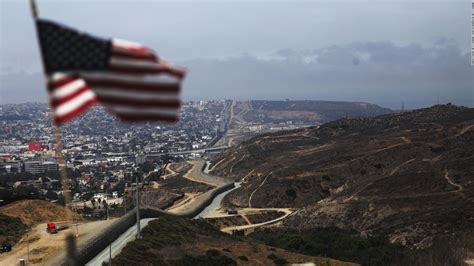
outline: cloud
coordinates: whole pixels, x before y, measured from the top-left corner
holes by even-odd
[[[443,102],[452,102],[470,106],[474,105],[473,90],[473,69],[469,64],[469,54],[462,51],[454,40],[439,38],[429,48],[419,44],[399,45],[389,42],[358,42],[345,45],[335,45],[313,50],[302,50],[282,49],[267,55],[231,57],[224,60],[192,60],[185,63],[191,70],[184,94],[188,98],[210,97],[215,98],[260,99],[314,99],[366,101],[378,103],[394,108],[399,107],[401,101],[412,107],[426,106],[435,103],[438,95]]]
[[[453,39],[438,38],[428,47],[417,44],[399,45],[389,42],[357,42],[344,45],[336,45],[315,49],[283,49],[259,55],[244,54],[223,59],[212,58],[188,60],[178,63],[190,69],[183,87],[184,100],[213,99],[298,99],[361,101],[370,102],[393,108],[399,108],[402,100],[407,108],[412,108],[434,104],[439,96],[441,102],[450,102],[470,106],[474,106],[473,83],[474,69],[470,65],[469,53],[463,52]],[[1,102],[19,102],[47,100],[41,73],[12,73],[12,69],[1,68],[8,75],[0,74]]]
[[[0,75],[0,104],[9,103],[36,102],[46,102],[47,98],[46,89],[44,85],[44,79],[42,74],[38,72],[30,72],[10,69],[4,72],[2,68]]]

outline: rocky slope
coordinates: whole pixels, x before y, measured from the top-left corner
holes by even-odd
[[[409,112],[384,115],[374,118],[345,118],[320,126],[259,136],[227,151],[221,156],[213,160],[212,172],[218,175],[233,176],[236,180],[245,178],[241,189],[231,192],[224,201],[229,205],[259,207],[292,207],[300,209],[282,223],[284,227],[303,229],[335,225],[342,228],[353,228],[365,234],[387,234],[391,241],[415,247],[430,247],[435,237],[467,232],[474,227],[474,109],[454,106],[447,104]]]

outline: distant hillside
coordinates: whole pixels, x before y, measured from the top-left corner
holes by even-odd
[[[223,145],[231,146],[249,139],[265,132],[274,132],[279,130],[288,129],[311,125],[317,125],[345,117],[371,117],[394,112],[392,110],[373,104],[358,102],[313,101],[309,100],[301,101],[273,101],[262,100],[258,101],[232,101],[230,106],[227,118],[227,133],[214,145],[218,146]]]
[[[12,217],[19,218],[21,222],[29,226],[52,221],[65,221],[72,216],[76,220],[83,220],[78,214],[74,213],[65,207],[57,204],[46,201],[40,200],[23,200],[21,201],[14,202],[0,208],[0,214],[6,215]]]
[[[259,207],[292,207],[301,209],[282,223],[284,227],[303,229],[332,226],[356,230],[365,234],[378,234],[389,235],[390,241],[420,248],[432,246],[435,237],[456,236],[474,229],[474,136],[474,109],[447,105],[438,105],[429,108],[403,113],[394,113],[372,118],[344,118],[321,126],[269,134],[261,135],[226,151],[224,155],[214,159],[213,173],[238,178],[247,177],[241,188],[227,195],[225,201],[227,205]],[[458,244],[450,243],[453,248]]]
[[[297,263],[312,262],[317,265],[336,266],[349,266],[358,264],[343,262],[326,258],[307,256],[253,242],[242,240],[219,231],[203,220],[189,220],[172,216],[163,216],[158,219],[150,222],[148,226],[142,231],[143,238],[129,243],[118,256],[113,259],[113,264],[120,265],[136,265],[138,261],[142,265],[282,265],[290,263]]]
[[[358,102],[315,101],[291,101],[250,101],[250,105],[246,105],[246,102],[239,102],[237,106],[237,111],[239,108],[245,111],[242,115],[243,119],[249,122],[273,122],[275,123],[290,120],[306,123],[321,123],[330,121],[345,117],[368,117],[391,113],[392,110],[373,104]]]

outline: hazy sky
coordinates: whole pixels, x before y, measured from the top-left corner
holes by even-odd
[[[474,67],[470,67],[470,0],[423,1],[419,0],[326,1],[169,1],[57,1],[37,0],[41,17],[52,19],[99,36],[118,37],[143,43],[171,61],[188,67],[189,73],[183,87],[183,100],[231,98],[236,99],[296,99],[367,101],[398,109],[402,100],[408,108],[434,104],[439,95],[440,101],[474,106]],[[0,0],[0,88],[0,103],[35,101],[46,101],[46,95],[42,79],[37,43],[27,0]]]

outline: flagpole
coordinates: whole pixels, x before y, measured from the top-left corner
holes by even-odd
[[[48,94],[49,100],[49,105],[50,113],[52,124],[54,131],[55,147],[54,148],[56,157],[58,161],[58,166],[60,174],[61,181],[63,189],[63,196],[65,207],[71,201],[70,196],[68,192],[69,188],[69,182],[67,176],[66,166],[64,157],[62,153],[61,141],[61,132],[59,127],[54,118],[54,116],[52,113],[52,99],[50,94]],[[67,265],[75,265],[76,259],[76,241],[73,233],[69,233],[66,238],[67,261]],[[37,6],[35,0],[30,0],[30,7],[34,25],[37,37],[38,44],[40,45],[39,34],[37,25],[36,21],[38,17],[38,11]],[[42,64],[43,71],[45,78],[45,83],[46,87],[48,86],[46,70],[40,46],[40,56]],[[73,217],[72,212],[66,212],[66,220],[73,221]]]
[[[136,239],[140,239],[141,238],[141,234],[140,217],[140,212],[139,214],[140,207],[139,190],[139,186],[138,181],[139,181],[138,177],[139,173],[137,173],[135,174],[136,182],[136,214],[137,228]]]

